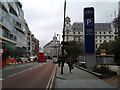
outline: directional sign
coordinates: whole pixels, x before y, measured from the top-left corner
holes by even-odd
[[[84,8],[84,39],[85,37],[84,41],[85,51],[87,53],[94,53],[95,51],[95,40],[94,27],[94,8],[92,7],[88,8]]]

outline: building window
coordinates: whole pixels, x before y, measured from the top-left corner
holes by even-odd
[[[110,30],[109,33],[110,34],[111,34]]]
[[[104,33],[105,35],[105,32]]]
[[[103,37],[106,38],[106,36]]]
[[[97,49],[97,45],[96,43],[96,47]]]
[[[101,34],[101,32],[98,33]]]
[[[102,40],[99,41],[102,42]]]
[[[3,16],[0,16],[0,21],[3,22],[4,20]]]
[[[101,36],[100,37],[101,39]]]
[[[94,33],[97,34],[97,32]]]
[[[111,36],[108,37],[111,38]]]
[[[75,32],[74,33],[75,35]]]
[[[80,34],[80,32],[77,33]]]

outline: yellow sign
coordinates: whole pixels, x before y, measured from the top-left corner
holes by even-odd
[[[106,53],[106,49],[101,49],[100,52],[102,53]]]
[[[84,13],[91,14],[89,13],[93,13],[93,11],[85,11]]]

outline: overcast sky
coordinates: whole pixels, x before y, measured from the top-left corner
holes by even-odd
[[[51,41],[54,35],[54,33],[60,34],[61,38],[62,37],[63,23],[63,16],[64,4],[64,0],[19,0],[22,4],[23,7],[22,8],[24,12],[24,15],[29,27],[31,32],[34,34],[35,38],[37,38],[40,42],[40,47],[42,47],[46,44]],[[112,21],[115,16],[115,10],[117,15],[118,11],[118,1],[120,0],[85,0],[87,1],[81,0],[67,0],[66,15],[67,17],[68,15],[71,19],[71,24],[75,22],[82,22],[83,20],[83,9],[86,7],[91,7],[91,6],[95,8],[95,22],[108,22]],[[107,2],[104,2],[105,1]],[[61,39],[62,41],[62,38]]]

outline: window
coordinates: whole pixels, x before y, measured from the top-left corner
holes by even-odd
[[[108,37],[111,38],[111,36]]]
[[[99,41],[102,42],[102,40]]]
[[[104,33],[105,35],[105,32]]]
[[[0,16],[0,22],[3,22],[4,20],[3,16]]]
[[[106,36],[103,37],[106,38]]]
[[[101,34],[101,32],[98,33]]]
[[[100,37],[101,39],[101,36]]]
[[[96,47],[97,49],[97,44]]]
[[[110,34],[111,34],[110,30],[109,33]]]
[[[77,33],[80,34],[80,32]]]

